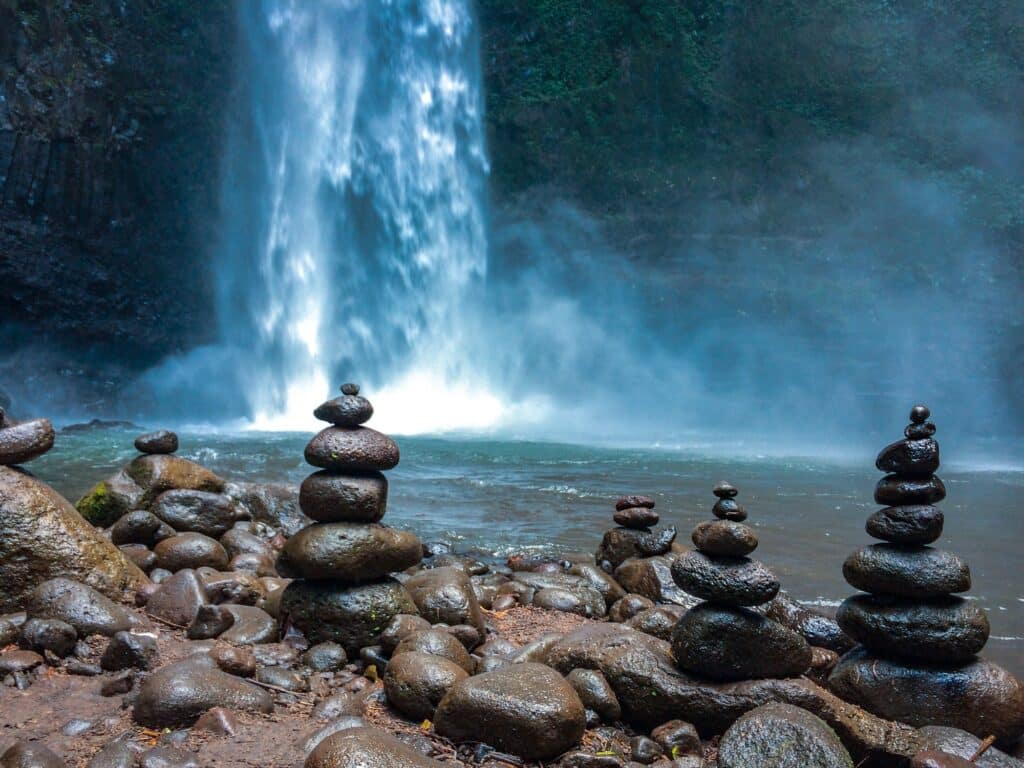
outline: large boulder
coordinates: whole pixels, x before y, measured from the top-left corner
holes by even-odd
[[[854,768],[849,754],[833,730],[819,718],[803,709],[791,705],[773,703],[756,708],[739,718],[726,732],[721,739],[718,752],[719,768]]]
[[[805,678],[756,680],[725,683],[710,682],[687,674],[675,666],[668,643],[620,625],[595,623],[586,625],[556,640],[545,648],[542,660],[566,675],[576,668],[599,669],[611,685],[621,706],[624,720],[638,727],[651,728],[672,719],[683,719],[694,724],[705,734],[721,733],[746,712],[764,704],[775,702],[786,703],[806,709],[822,719],[835,730],[845,745],[858,759],[869,754],[905,761],[920,749],[921,737],[912,727],[884,720],[835,696]]]
[[[391,735],[373,727],[354,727],[338,731],[324,738],[309,755],[304,764],[304,768],[390,768],[443,768],[448,763],[441,763],[425,756]]]
[[[405,716],[417,721],[433,718],[436,707],[454,685],[468,676],[467,671],[451,660],[428,653],[416,651],[404,651],[393,656],[389,661],[383,682],[389,703]]]
[[[435,726],[438,733],[457,742],[472,741],[486,743],[498,749],[518,755],[527,760],[545,760],[553,758],[573,747],[581,738],[585,729],[585,709],[572,685],[551,668],[540,664],[524,663],[506,666],[493,671],[465,679],[455,685],[442,700],[435,714]]]
[[[311,525],[288,540],[278,561],[278,571],[285,576],[314,579],[338,579],[355,582],[371,580],[409,568],[419,563],[422,557],[422,543],[413,533],[377,524],[340,522]]]
[[[75,503],[76,509],[84,518],[95,526],[104,527],[112,525],[124,515],[137,508],[142,499],[144,492],[125,471],[121,470],[109,478],[98,483]]]
[[[89,585],[113,600],[132,600],[136,590],[149,582],[145,574],[80,516],[67,501],[47,485],[15,469],[0,466],[0,585],[0,613],[20,610],[32,589],[47,580],[58,577],[67,577]]]
[[[144,455],[135,459],[125,468],[125,472],[142,490],[142,496],[139,502],[139,507],[148,508],[159,495],[169,490],[182,489],[204,491],[212,493],[223,493],[226,484],[224,480],[200,465],[188,460],[172,455]]]
[[[481,633],[485,632],[484,618],[470,578],[465,572],[453,567],[441,567],[419,571],[405,582],[405,587],[415,604],[420,615],[434,623],[442,622],[454,626],[460,624],[468,624],[477,628]]]
[[[12,425],[5,421],[0,409],[0,465],[12,465],[21,464],[43,455],[53,447],[55,435],[51,422],[47,419],[37,419]]]

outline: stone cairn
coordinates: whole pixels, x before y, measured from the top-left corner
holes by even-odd
[[[47,419],[36,419],[23,422],[15,422],[7,416],[5,410],[0,406],[0,466],[10,466],[23,464],[41,456],[50,450],[54,443],[55,435],[51,422]]]
[[[971,602],[957,595],[971,589],[969,565],[957,555],[928,546],[942,536],[944,513],[933,505],[946,497],[945,485],[935,473],[940,464],[940,453],[928,407],[919,404],[912,409],[904,439],[888,445],[877,455],[876,468],[887,473],[875,486],[874,501],[886,506],[872,514],[865,525],[868,534],[884,543],[865,546],[849,555],[842,568],[847,583],[864,592],[846,599],[837,611],[837,623],[861,646],[843,656],[830,678],[830,685],[844,697],[883,716],[917,725],[942,723],[970,730],[981,736],[996,732],[1001,738],[1024,725],[1024,713],[1018,712],[1015,727],[1006,721],[1006,715],[1021,707],[1024,697],[1021,685],[1005,670],[976,658],[989,637],[989,624],[984,612]],[[1010,729],[998,734],[1001,722]]]
[[[713,488],[717,501],[712,510],[717,519],[699,524],[693,531],[692,539],[697,549],[683,554],[672,565],[672,576],[681,589],[704,601],[685,613],[672,632],[672,649],[677,665],[684,670],[709,679],[722,681],[799,676],[811,665],[811,649],[803,636],[748,608],[768,603],[778,592],[781,584],[762,563],[747,557],[756,549],[758,542],[753,530],[741,522],[747,518],[746,510],[735,500],[739,490],[724,481]]]
[[[608,573],[613,573],[626,559],[655,557],[668,553],[676,536],[676,528],[671,526],[660,531],[650,530],[659,523],[659,513],[655,511],[655,501],[648,496],[636,495],[626,495],[617,500],[613,517],[618,526],[605,532],[601,543],[595,554],[597,564]]]
[[[332,425],[318,433],[304,449],[307,463],[323,469],[307,477],[300,487],[300,506],[303,513],[316,522],[289,539],[278,560],[279,573],[295,578],[282,594],[282,616],[305,634],[311,643],[333,641],[342,644],[350,654],[374,643],[393,617],[400,613],[418,613],[406,589],[389,575],[420,563],[423,545],[415,535],[378,524],[386,510],[388,483],[381,471],[391,469],[399,463],[399,448],[391,438],[364,425],[374,412],[355,384],[344,384],[341,397],[325,402],[314,411],[315,417]]]

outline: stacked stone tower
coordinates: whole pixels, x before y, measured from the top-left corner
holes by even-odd
[[[928,546],[942,536],[944,513],[933,505],[946,497],[945,486],[935,473],[941,460],[929,409],[921,404],[912,409],[904,439],[884,447],[876,459],[876,468],[887,473],[875,486],[874,501],[887,506],[871,515],[865,527],[869,535],[884,542],[863,547],[847,557],[842,570],[847,583],[864,592],[844,600],[837,613],[837,622],[860,646],[844,656],[830,677],[830,684],[841,696],[885,717],[917,725],[944,724],[962,728],[982,737],[995,733],[1001,739],[1024,731],[1024,687],[1007,671],[976,658],[990,636],[986,614],[973,603],[957,595],[971,589],[971,576],[967,563],[954,554]]]
[[[282,595],[282,613],[313,642],[331,640],[344,645],[350,653],[374,642],[396,613],[417,613],[414,602],[401,584],[388,576],[420,563],[423,545],[415,535],[379,524],[386,511],[388,483],[383,473],[399,463],[399,448],[391,438],[363,425],[371,418],[374,409],[353,383],[342,386],[342,395],[317,407],[313,415],[331,424],[315,436],[304,449],[307,463],[323,469],[307,477],[300,488],[300,508],[315,522],[288,540],[278,561],[279,572],[295,578]]]
[[[595,554],[596,563],[610,574],[629,558],[645,558],[663,555],[669,552],[677,533],[674,526],[655,531],[650,530],[659,523],[659,513],[654,509],[655,501],[648,496],[628,495],[619,498],[616,502],[613,518],[618,527],[607,530]]]
[[[724,481],[713,488],[717,500],[712,512],[718,519],[702,523],[693,530],[692,539],[697,549],[680,556],[672,565],[672,575],[677,584],[689,594],[706,601],[689,610],[675,627],[672,638],[672,650],[677,664],[681,669],[709,679],[722,681],[797,676],[805,672],[811,664],[811,649],[803,636],[748,608],[769,602],[779,592],[779,582],[763,564],[748,557],[759,544],[753,530],[741,522],[747,518],[746,510],[736,501],[737,489]]]

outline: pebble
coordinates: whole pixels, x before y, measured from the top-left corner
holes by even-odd
[[[300,507],[305,515],[318,522],[377,522],[385,515],[389,482],[381,472],[371,472],[355,475],[323,470],[308,476],[301,484],[299,498]]]
[[[193,619],[187,630],[187,638],[194,640],[201,640],[217,638],[231,627],[235,622],[234,616],[222,605],[200,605],[197,610]]]
[[[137,618],[112,600],[86,585],[66,578],[56,578],[40,583],[30,595],[26,609],[29,617],[58,619],[72,625],[81,637],[96,634],[111,636],[119,631],[131,629],[139,623]]]
[[[623,622],[633,617],[642,611],[652,608],[655,604],[652,600],[642,595],[631,593],[621,598],[612,605],[609,610],[609,619],[614,622]]]
[[[183,569],[194,569],[202,567],[210,567],[221,571],[227,567],[229,559],[225,550],[215,539],[200,533],[185,532],[159,542],[154,549],[159,567],[175,573]]]
[[[174,432],[167,430],[158,430],[140,435],[134,439],[134,446],[140,453],[157,455],[162,454],[173,454],[178,450],[179,444],[178,436]]]
[[[430,759],[393,736],[375,728],[367,727],[346,727],[323,738],[306,758],[303,768],[349,768],[353,766],[366,766],[374,768],[443,768],[446,764]]]
[[[301,657],[301,662],[314,671],[323,672],[341,670],[349,661],[345,650],[341,645],[331,642],[325,642],[311,646]]]
[[[231,711],[222,707],[213,707],[198,718],[193,727],[194,730],[210,732],[216,735],[231,736],[235,734],[238,726],[237,718]]]
[[[835,732],[821,719],[804,709],[788,704],[771,703],[758,707],[740,717],[722,736],[718,750],[718,763],[721,768],[755,768],[759,766],[770,766],[774,768],[853,768],[853,761]]]
[[[298,673],[279,666],[262,666],[257,668],[256,679],[260,682],[274,686],[292,692],[308,692],[310,688],[308,680]]]
[[[135,670],[121,670],[103,681],[100,688],[100,695],[107,697],[111,697],[128,693],[133,689],[136,678]]]
[[[449,625],[469,624],[475,627],[482,633],[486,631],[484,618],[469,575],[451,566],[419,571],[405,582],[405,586],[415,605],[416,610],[409,612],[417,613],[430,622],[442,622]]]
[[[642,735],[638,735],[630,739],[630,753],[632,760],[644,765],[650,764],[664,755],[664,751],[657,742],[650,738]]]
[[[11,650],[0,654],[0,678],[7,674],[12,674],[26,672],[43,664],[44,661],[43,656],[33,651],[23,650]]]
[[[906,505],[908,506],[887,507],[877,511],[868,518],[866,525],[867,533],[877,539],[894,543],[924,545],[936,541],[942,534],[944,522],[943,512],[934,506],[924,505]]]
[[[737,557],[743,557],[754,551],[758,545],[758,541],[752,529],[746,525],[728,520],[704,521],[695,527],[692,533],[691,538],[695,546],[703,553],[714,556]]]
[[[677,719],[666,722],[652,730],[651,737],[660,744],[666,753],[673,758],[683,755],[701,755],[701,741],[697,730],[691,723]]]
[[[0,768],[65,768],[65,763],[53,752],[43,744],[26,742],[18,740],[0,755]]]
[[[220,669],[230,674],[241,677],[253,677],[256,670],[256,659],[251,647],[238,647],[223,643],[219,643],[214,646],[209,655]]]
[[[30,618],[21,626],[21,644],[24,648],[41,653],[48,651],[61,658],[69,657],[74,651],[78,638],[78,634],[75,628],[66,622],[56,619],[44,619]]]
[[[110,529],[111,540],[115,545],[134,544],[139,544],[151,547],[163,540],[175,535],[175,530],[151,512],[144,510],[134,510],[127,513],[119,518]]]
[[[157,561],[154,553],[149,548],[142,544],[123,544],[118,546],[119,550],[142,571],[147,572],[151,571],[156,565]]]
[[[613,518],[616,524],[620,525],[627,528],[640,529],[645,529],[657,525],[659,521],[659,513],[648,507],[636,506],[614,511]]]
[[[139,768],[201,768],[200,764],[193,753],[172,747],[155,747],[142,753],[139,759]]]
[[[255,645],[278,642],[279,637],[279,625],[266,611],[254,606],[229,604],[224,606],[234,619],[232,626],[219,636],[220,640],[238,645]]]
[[[184,569],[161,582],[158,589],[150,596],[146,604],[147,613],[179,627],[188,627],[192,622],[200,607],[208,603],[207,591],[194,570]]]
[[[934,475],[924,478],[890,474],[879,480],[874,493],[874,499],[876,503],[890,506],[913,505],[927,505],[936,503],[944,499],[946,495],[946,489],[940,478]]]
[[[632,508],[643,508],[652,509],[656,506],[654,499],[648,496],[640,495],[627,495],[621,497],[616,501],[615,506],[616,511],[620,511]]]
[[[143,670],[149,670],[154,667],[159,657],[159,653],[156,635],[151,633],[121,631],[115,634],[109,642],[100,660],[100,665],[104,670],[113,671],[133,668]]]
[[[965,561],[951,553],[929,547],[891,544],[876,544],[860,548],[848,557],[843,566],[843,576],[850,585],[865,592],[877,593],[914,598],[940,597],[969,590],[971,585],[970,571]]]
[[[574,669],[566,676],[566,680],[572,685],[586,709],[594,711],[604,722],[611,723],[621,720],[622,715],[621,707],[614,691],[600,670],[582,669]]]
[[[429,654],[447,659],[456,664],[468,673],[473,674],[475,663],[463,645],[451,635],[442,629],[433,628],[428,630],[419,631],[406,636],[394,649],[393,655],[414,651]]]

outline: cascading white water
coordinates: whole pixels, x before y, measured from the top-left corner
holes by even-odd
[[[311,408],[342,380],[356,380],[372,387],[377,410],[403,432],[492,425],[501,418],[503,404],[474,379],[460,342],[465,312],[486,272],[485,183],[487,173],[477,35],[468,0],[266,0],[241,3],[240,108],[229,138],[219,279],[221,334],[230,346],[244,350],[253,367],[246,377],[254,427],[283,428],[308,425]]]

